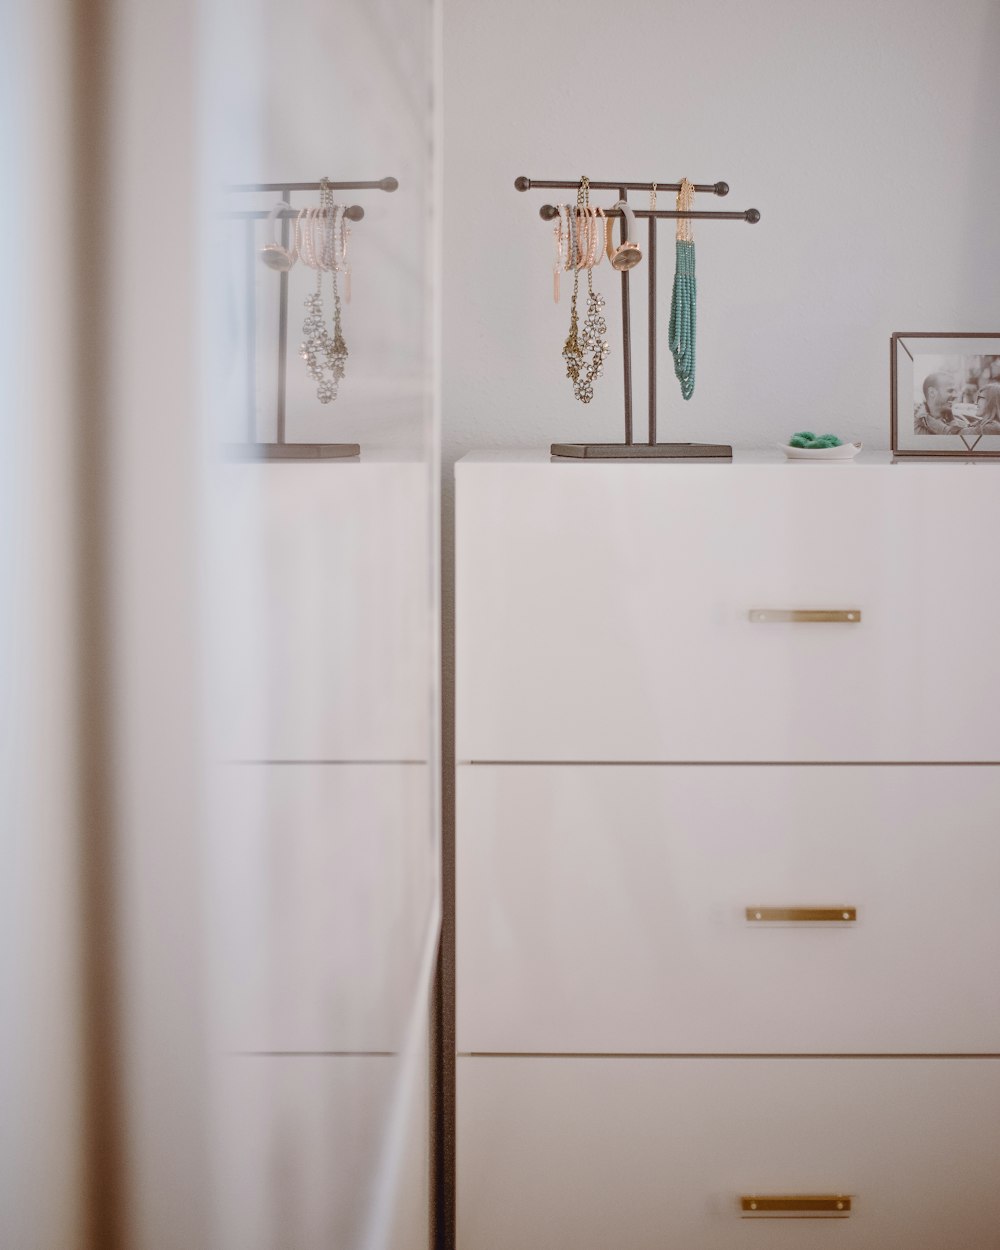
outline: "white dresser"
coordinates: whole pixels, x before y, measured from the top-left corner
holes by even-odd
[[[1000,528],[1000,468],[980,463],[891,463],[887,454],[844,464],[789,463],[761,454],[712,463],[558,462],[541,452],[471,454],[457,465],[457,1250],[713,1250],[848,1247],[852,1250],[997,1250],[1000,1246],[1000,591],[994,572]]]

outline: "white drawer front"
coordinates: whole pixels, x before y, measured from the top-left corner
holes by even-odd
[[[1000,1060],[459,1059],[458,1061],[458,1250],[520,1250],[539,1247],[717,1250],[994,1250],[1000,1247],[1000,1190],[995,1179],[1000,1144]],[[852,1198],[849,1218],[779,1219],[742,1218],[741,1196],[836,1195]]]
[[[214,566],[214,591],[218,614],[214,669],[217,742],[224,758],[244,760],[427,760],[430,730],[430,547],[426,467],[417,463],[361,463],[227,465],[219,474],[218,509],[225,531]]]
[[[212,917],[216,956],[214,1004],[224,1049],[243,1051],[393,1051],[401,1044],[431,920],[437,859],[431,834],[430,781],[424,765],[229,765],[223,773],[214,825]]]
[[[631,1053],[997,1053],[1000,1041],[1000,766],[500,766],[472,765],[459,768],[457,858],[457,1041],[460,1052]],[[768,923],[765,908],[856,909],[856,918],[844,923],[838,910],[822,922]]]
[[[458,753],[463,760],[1000,761],[1000,655],[992,644],[1000,617],[1000,585],[991,573],[1000,518],[1000,477],[981,466],[727,465],[496,465],[461,464],[457,475]],[[754,610],[839,612],[839,621],[760,621]]]
[[[216,1070],[215,1091],[216,1226],[212,1250],[278,1250],[285,1247],[351,1247],[364,1245],[374,1203],[386,1200],[379,1190],[378,1175],[387,1147],[395,1086],[400,1080],[401,1064],[397,1058],[374,1056],[330,1057],[230,1057]]]

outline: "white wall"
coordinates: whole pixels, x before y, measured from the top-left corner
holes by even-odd
[[[542,445],[554,440],[617,441],[623,437],[619,302],[606,265],[597,271],[597,286],[608,298],[614,352],[591,405],[576,402],[559,357],[569,318],[568,297],[555,307],[551,294],[551,227],[537,218],[539,204],[566,193],[514,191],[514,177],[726,180],[733,190],[727,200],[699,196],[700,208],[761,209],[761,224],[696,222],[699,311],[697,388],[691,402],[682,401],[665,341],[674,253],[670,226],[660,226],[660,436],[769,446],[798,428],[830,430],[878,446],[888,445],[888,338],[894,330],[1000,330],[1000,166],[996,143],[1000,108],[1000,5],[994,0],[871,0],[822,5],[793,0],[625,1],[614,3],[509,0],[501,5],[445,0],[445,150],[444,425],[446,452],[456,458],[471,447]],[[633,282],[633,333],[645,349],[645,273],[640,266]],[[645,354],[635,357],[637,437],[645,417]]]

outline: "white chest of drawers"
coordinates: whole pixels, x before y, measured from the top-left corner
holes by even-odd
[[[976,463],[787,464],[761,455],[712,464],[567,463],[528,453],[474,454],[457,465],[457,1221],[459,1250],[520,1250],[525,1247],[727,1250],[730,1246],[777,1247],[1000,1247],[1000,1199],[984,1162],[1000,1153],[1000,660],[1000,590],[991,572],[1000,520],[1000,469]],[[831,1199],[828,1210],[803,1209],[802,1195]]]

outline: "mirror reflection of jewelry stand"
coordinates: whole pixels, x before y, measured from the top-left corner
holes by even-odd
[[[229,211],[225,217],[245,221],[245,255],[248,279],[247,296],[249,335],[247,358],[248,399],[247,404],[247,441],[226,445],[226,458],[240,460],[324,460],[360,456],[360,445],[356,443],[310,443],[288,442],[286,436],[289,270],[279,272],[279,303],[277,353],[276,441],[263,443],[257,439],[255,332],[256,324],[256,299],[255,276],[259,262],[255,222],[269,218],[272,209]],[[281,224],[280,245],[287,250],[290,242],[290,224],[300,211],[291,205],[291,192],[319,192],[324,185],[333,191],[352,190],[379,190],[393,193],[399,186],[397,178],[388,177],[377,181],[277,182],[232,185],[226,188],[227,192],[255,194],[277,192],[288,207],[278,214]],[[344,219],[356,222],[364,218],[364,208],[352,204],[344,212]]]
[[[551,444],[551,454],[558,457],[592,459],[640,458],[645,459],[732,458],[732,446],[700,443],[657,443],[657,382],[656,327],[657,284],[656,265],[656,226],[659,219],[734,220],[754,224],[761,219],[758,210],[753,208],[740,212],[648,210],[634,209],[634,217],[648,220],[648,240],[644,258],[647,268],[648,284],[648,438],[646,442],[634,443],[633,432],[629,270],[621,270],[625,443]],[[590,180],[589,189],[617,191],[619,200],[626,201],[628,190],[653,192],[679,191],[680,183],[614,182]],[[563,189],[577,191],[581,181],[540,181],[521,176],[515,180],[515,189],[522,192],[534,189]],[[694,191],[724,196],[730,191],[727,183],[719,182],[713,184],[695,184]],[[623,209],[607,209],[605,217],[621,219],[621,241],[625,244],[627,233]],[[552,221],[560,215],[557,207],[546,203],[538,212],[543,220]]]

